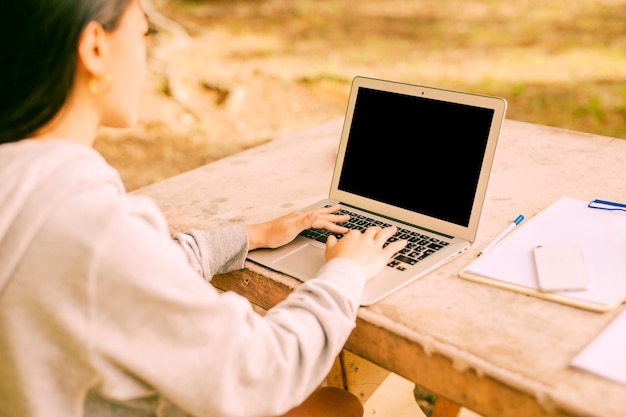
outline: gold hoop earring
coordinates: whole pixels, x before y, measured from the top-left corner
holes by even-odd
[[[95,95],[100,95],[106,92],[110,89],[112,82],[112,76],[109,72],[105,74],[98,75],[91,77],[88,81],[88,88],[91,93]]]

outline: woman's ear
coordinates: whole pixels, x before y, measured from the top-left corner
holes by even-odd
[[[105,63],[105,56],[107,47],[106,42],[106,32],[100,23],[93,21],[86,25],[79,39],[78,48],[78,63],[82,66],[89,76],[94,77],[98,77],[106,73],[107,69]]]

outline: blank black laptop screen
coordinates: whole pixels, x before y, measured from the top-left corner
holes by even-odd
[[[360,87],[358,91],[339,184],[341,190],[464,226],[468,225],[494,112],[492,109],[454,103]]]

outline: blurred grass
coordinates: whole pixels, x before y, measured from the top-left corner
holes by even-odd
[[[572,2],[557,0],[526,0],[507,2],[491,0],[231,0],[169,0],[167,5],[181,15],[193,15],[195,23],[211,30],[227,32],[241,40],[230,53],[229,58],[266,74],[295,81],[326,97],[341,109],[345,106],[351,78],[362,75],[505,97],[509,103],[507,118],[622,138],[626,138],[626,0],[579,0]]]

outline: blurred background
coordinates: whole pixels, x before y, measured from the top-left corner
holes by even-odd
[[[103,129],[95,146],[120,172],[129,191],[265,142],[280,138],[343,115],[352,78],[360,75],[504,97],[508,102],[507,118],[626,139],[626,0],[519,0],[506,2],[495,0],[146,0],[145,6],[155,33],[149,37],[149,76],[143,93],[140,122],[132,128],[118,131]]]

